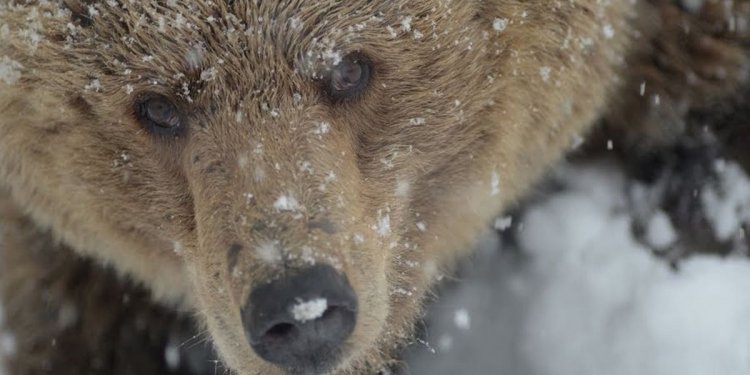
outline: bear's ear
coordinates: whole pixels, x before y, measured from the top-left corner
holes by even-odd
[[[97,2],[96,0],[63,0],[63,5],[72,12],[72,20],[81,26],[86,27],[91,26],[93,22],[91,15],[93,4]]]

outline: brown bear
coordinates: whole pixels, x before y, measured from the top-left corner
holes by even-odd
[[[392,361],[395,348],[409,338],[428,290],[468,248],[474,237],[492,217],[514,201],[600,119],[634,140],[648,139],[656,147],[680,135],[679,118],[693,108],[736,98],[747,80],[750,1],[588,0],[345,1],[171,0],[0,0],[0,273],[7,374],[357,374],[377,372]]]

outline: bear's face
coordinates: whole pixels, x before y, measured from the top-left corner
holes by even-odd
[[[42,2],[36,5],[0,5],[1,60],[21,75],[0,80],[0,182],[31,216],[81,253],[91,255],[148,285],[157,299],[198,313],[227,366],[243,374],[340,370],[378,366],[396,341],[407,336],[428,285],[503,203],[517,195],[592,120],[600,107],[623,43],[624,5],[594,6],[596,0],[556,5],[553,12],[547,1],[240,1],[160,1]],[[354,314],[339,346],[327,348],[313,366],[287,363],[259,350],[253,327],[265,302],[273,305],[282,299],[294,302],[281,309],[308,308],[288,321],[271,319],[261,332],[283,336],[309,320],[326,318],[335,306]],[[253,292],[317,268],[332,269],[347,292],[346,303],[317,298],[313,289],[295,296],[295,288],[254,300]],[[301,279],[314,285],[323,277]],[[577,92],[575,102],[563,93]],[[606,40],[607,52],[596,47]]]

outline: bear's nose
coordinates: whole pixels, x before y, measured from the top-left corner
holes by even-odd
[[[318,265],[306,269],[292,276],[279,279],[260,286],[253,290],[242,313],[243,324],[251,347],[263,359],[286,368],[304,372],[324,372],[333,365],[339,354],[342,345],[351,334],[356,323],[357,299],[346,278],[337,272],[332,266]]]

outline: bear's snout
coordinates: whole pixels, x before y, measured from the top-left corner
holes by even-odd
[[[254,351],[265,360],[296,372],[324,372],[334,365],[340,354],[344,343],[354,330],[357,314],[357,299],[347,279],[332,267],[327,265],[317,265],[292,275],[259,286],[252,291],[242,312],[242,318],[248,340]]]

